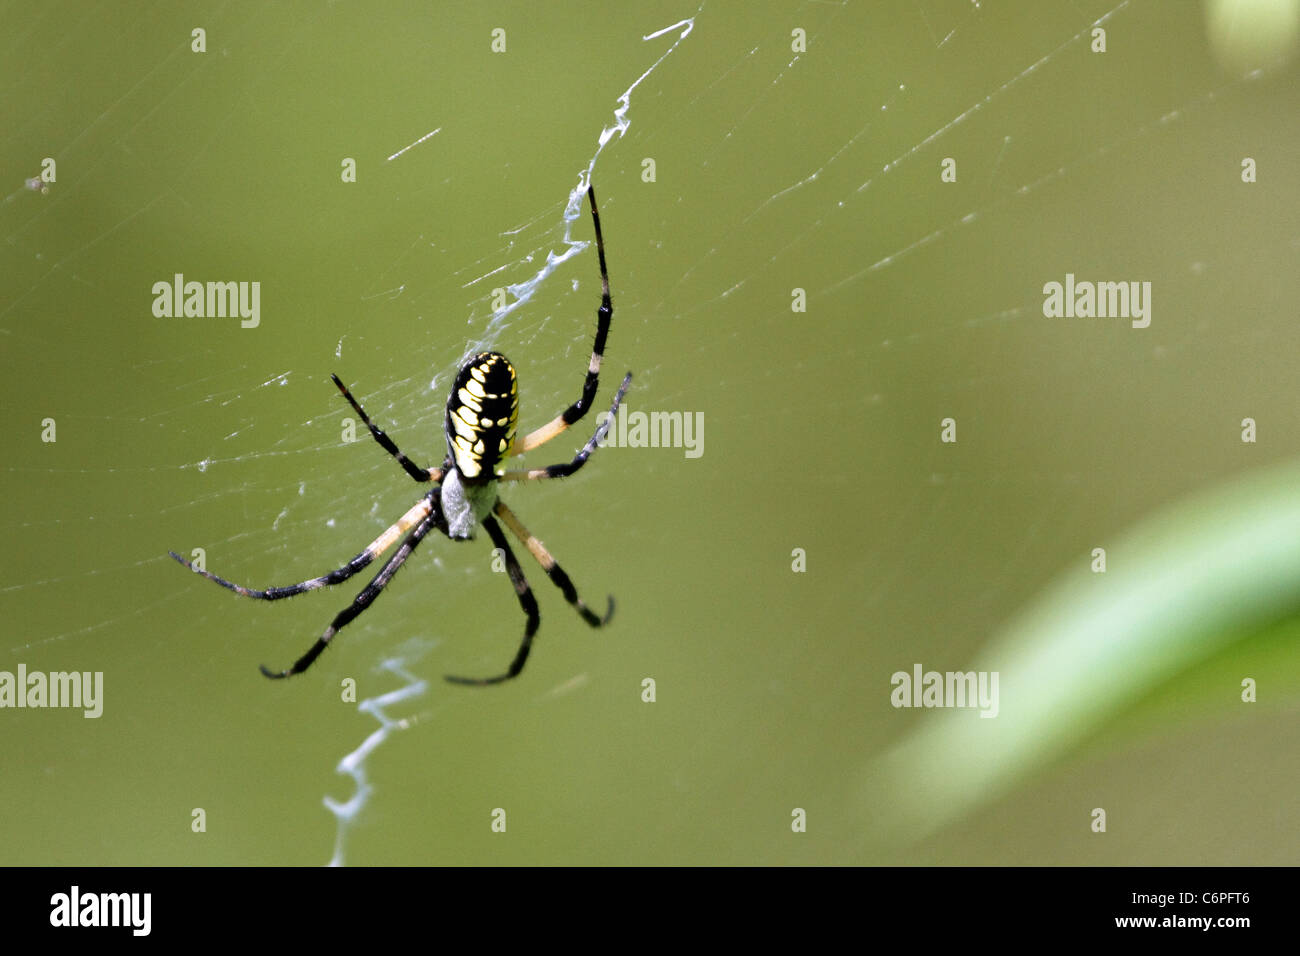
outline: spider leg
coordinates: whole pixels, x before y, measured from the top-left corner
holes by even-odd
[[[438,527],[440,513],[433,509],[406,538],[393,556],[363,590],[354,598],[353,602],[337,615],[327,629],[311,648],[288,669],[280,672],[271,671],[263,664],[260,669],[267,678],[280,679],[305,671],[325,649],[337,632],[366,610],[382,592],[395,574],[430,530]]]
[[[581,468],[598,445],[605,437],[617,413],[618,409],[632,378],[632,373],[628,372],[615,396],[609,415],[571,462],[548,466],[544,468],[505,472],[498,477],[501,481],[519,481],[558,478],[570,476]]]
[[[614,609],[614,598],[609,595],[607,611],[603,617],[599,617],[587,607],[578,594],[571,580],[542,543],[525,528],[511,509],[499,498],[494,507],[495,512],[518,539],[523,543],[570,603],[591,627],[601,627],[611,619]]]
[[[226,580],[207,571],[195,568],[190,561],[169,550],[170,556],[185,567],[226,588],[247,597],[265,600],[278,600],[345,581],[366,567],[377,557],[388,550],[407,530],[428,516],[434,508],[432,496],[426,496],[370,544],[366,549],[340,568],[313,579],[289,586],[273,587],[263,590],[251,589]]]
[[[593,349],[580,398],[559,416],[540,428],[530,433],[515,444],[512,455],[521,454],[545,443],[563,432],[584,417],[595,398],[603,355],[612,317],[612,304],[599,216],[593,186],[589,185],[588,197],[592,213],[602,286],[602,297],[598,312],[597,329]]]
[[[378,444],[394,458],[415,481],[423,483],[440,480],[444,473],[442,469],[428,469],[417,466],[402,452],[385,432],[373,423],[366,413],[337,375],[331,375],[332,380],[352,407],[364,422]]]
[[[520,605],[527,617],[525,632],[517,654],[506,673],[491,678],[479,679],[445,675],[447,682],[465,685],[483,686],[500,683],[515,677],[522,671],[530,652],[532,640],[540,625],[540,616],[536,600],[519,564],[505,536],[495,518],[489,515],[482,519],[482,526],[486,529],[494,544],[504,555],[508,573],[517,595]]]

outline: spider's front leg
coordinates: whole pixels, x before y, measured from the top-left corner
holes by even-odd
[[[598,318],[596,334],[588,369],[584,381],[580,398],[555,419],[532,432],[517,442],[511,454],[518,455],[540,446],[563,432],[583,418],[593,403],[598,389],[599,374],[612,318],[612,301],[599,215],[593,186],[588,186],[588,197],[592,214],[602,287],[601,303],[598,308]]]
[[[423,483],[440,480],[443,476],[443,469],[426,469],[416,465],[402,452],[385,432],[373,423],[361,405],[353,396],[337,375],[331,375],[332,380],[345,398],[363,421],[378,444],[394,458],[415,481]]]

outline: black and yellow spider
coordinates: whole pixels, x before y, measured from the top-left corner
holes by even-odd
[[[342,568],[300,584],[257,590],[240,586],[196,567],[173,551],[168,553],[181,564],[240,595],[266,600],[277,600],[348,580],[406,535],[399,548],[372,580],[334,620],[313,646],[286,671],[260,670],[269,678],[283,678],[306,671],[340,630],[369,607],[422,540],[434,529],[454,540],[468,540],[480,522],[502,556],[527,621],[521,645],[507,672],[498,676],[480,679],[447,676],[448,682],[486,686],[516,677],[525,665],[540,619],[537,602],[497,518],[522,542],[586,622],[596,628],[608,622],[615,608],[612,595],[603,618],[592,612],[581,599],[568,576],[498,495],[497,482],[567,477],[581,468],[608,430],[632,378],[630,371],[621,383],[611,407],[610,416],[570,462],[537,469],[506,471],[505,460],[541,446],[583,418],[595,398],[602,359],[612,317],[612,304],[594,187],[586,191],[591,207],[602,288],[594,346],[579,399],[555,419],[516,442],[518,390],[515,370],[503,354],[485,351],[470,358],[458,369],[445,410],[445,435],[448,453],[441,467],[429,470],[415,465],[369,417],[336,375],[332,380],[378,442],[416,482],[433,482],[433,487],[394,524]]]

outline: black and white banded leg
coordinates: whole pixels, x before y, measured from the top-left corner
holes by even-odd
[[[510,530],[529,551],[567,600],[591,627],[601,627],[611,619],[614,611],[614,599],[612,595],[608,596],[607,611],[603,617],[597,615],[586,606],[569,577],[542,543],[525,528],[514,513],[504,502],[498,499],[494,507],[495,512]]]
[[[261,671],[267,678],[282,679],[305,671],[327,647],[335,634],[369,607],[382,592],[396,573],[425,536],[437,527],[440,515],[434,508],[405,539],[395,553],[373,579],[354,599],[352,603],[337,615],[326,630],[307,652],[288,669],[276,672],[261,664]]]
[[[585,416],[595,398],[598,386],[599,375],[613,312],[602,234],[593,186],[589,185],[588,198],[592,213],[602,286],[602,298],[598,310],[598,324],[588,370],[585,377],[580,398],[555,419],[516,442],[512,455],[518,455],[540,446],[563,432]]]
[[[515,481],[538,480],[567,477],[578,471],[605,437],[616,416],[622,400],[631,382],[632,374],[630,371],[623,380],[611,406],[609,417],[602,423],[572,461],[536,469],[508,471],[499,476],[501,481]]]
[[[445,674],[446,681],[456,684],[480,686],[502,683],[517,676],[522,670],[529,655],[533,638],[540,624],[540,615],[536,599],[506,538],[495,518],[490,515],[484,517],[481,523],[488,533],[495,547],[500,549],[504,556],[508,574],[527,619],[524,636],[518,651],[507,672],[490,678],[468,678]]]
[[[342,567],[326,574],[297,584],[260,590],[245,587],[231,582],[205,570],[195,568],[191,562],[175,552],[168,552],[176,561],[198,574],[230,590],[247,597],[268,601],[283,599],[345,581],[372,563],[374,559],[388,550],[401,536],[431,513],[435,506],[432,496],[426,496],[377,538],[364,550]]]

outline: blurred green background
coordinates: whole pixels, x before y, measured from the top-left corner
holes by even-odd
[[[379,725],[340,694],[349,677],[366,699],[404,686],[382,663],[398,657],[428,688],[386,711],[401,724],[365,761],[369,798],[343,840],[349,864],[722,863],[1170,864],[1295,863],[1299,667],[1288,587],[1300,538],[1288,536],[1300,433],[1294,393],[1300,246],[1294,4],[922,1],[918,3],[539,5],[197,3],[135,9],[76,2],[10,8],[0,78],[0,337],[4,433],[0,669],[104,671],[104,714],[0,709],[0,864],[317,864],[330,859],[337,825],[321,800],[354,795],[335,765]],[[704,451],[605,448],[572,480],[505,489],[509,501],[597,607],[608,592],[620,602],[610,629],[591,632],[529,561],[543,625],[522,679],[484,691],[444,685],[442,673],[492,674],[511,660],[524,622],[506,579],[490,569],[490,544],[428,539],[384,595],[303,677],[272,685],[256,669],[293,662],[364,582],[275,604],[247,601],[186,574],[165,553],[204,547],[209,569],[253,587],[292,583],[339,566],[400,515],[421,492],[369,439],[344,444],[335,371],[413,459],[438,461],[445,390],[466,349],[489,346],[510,355],[521,377],[523,430],[538,426],[578,396],[599,294],[594,248],[563,262],[524,307],[494,320],[492,289],[529,280],[564,243],[563,207],[625,91],[675,43],[688,16],[694,28],[632,93],[626,135],[612,139],[595,166],[616,308],[598,406],[632,368],[628,410],[703,413]],[[919,663],[934,670],[1002,669],[1000,718],[890,707],[890,675]],[[260,281],[262,321],[153,317],[151,286],[179,272],[191,279]],[[1152,323],[1043,317],[1043,283],[1078,278],[1153,283]],[[529,456],[530,466],[568,458],[582,435]],[[58,164],[46,194],[23,187],[47,156]],[[1108,833],[1089,832],[1092,808],[1107,809]],[[912,830],[889,824],[900,804],[913,808]],[[1089,572],[1094,547],[1108,549],[1107,574]],[[1259,681],[1258,703],[1239,701],[1244,677]],[[957,444],[938,441],[943,418],[957,420]],[[791,833],[792,809],[807,810],[807,833]],[[1258,183],[1241,182],[1243,158],[1257,161]],[[489,830],[496,807],[508,812],[506,835]]]

